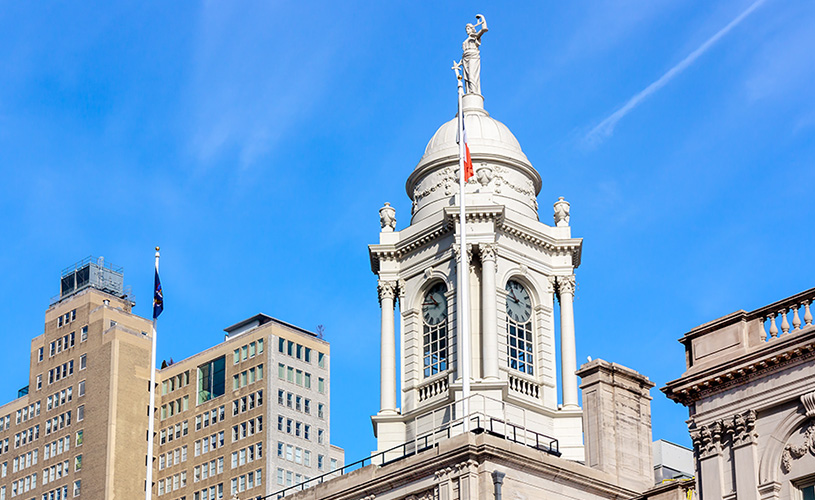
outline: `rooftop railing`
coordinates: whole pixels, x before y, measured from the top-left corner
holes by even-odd
[[[261,498],[266,499],[279,499],[296,492],[304,490],[370,465],[384,466],[436,447],[446,439],[469,432],[486,433],[548,453],[555,456],[561,456],[557,439],[527,428],[524,424],[514,423],[505,418],[499,418],[484,411],[475,411],[464,417],[450,419],[432,430],[400,445],[374,454],[337,469],[280,490]],[[476,399],[482,399],[482,408],[486,408],[491,403],[500,403],[506,416],[506,403],[478,394],[469,397],[471,406]],[[461,400],[430,413],[446,413],[451,414],[463,404]],[[416,426],[416,418],[412,421]]]

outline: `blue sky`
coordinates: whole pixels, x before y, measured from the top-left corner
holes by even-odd
[[[321,323],[332,346],[332,441],[346,448],[348,460],[364,457],[375,446],[368,417],[378,410],[379,310],[366,247],[378,239],[378,209],[387,200],[396,207],[399,229],[408,224],[410,205],[403,185],[437,127],[455,115],[456,97],[450,62],[459,57],[465,22],[483,12],[491,27],[482,45],[482,86],[488,111],[511,128],[542,177],[541,220],[551,224],[551,204],[561,195],[571,202],[573,234],[585,239],[576,305],[578,362],[590,356],[620,363],[645,373],[660,387],[684,371],[684,354],[676,339],[692,327],[741,308],[751,310],[815,285],[811,263],[815,145],[815,3],[802,1],[609,1],[587,2],[513,2],[510,10],[489,2],[355,2],[58,3],[2,2],[0,10],[0,210],[5,231],[0,253],[0,315],[4,320],[4,362],[0,368],[0,401],[9,401],[27,381],[29,339],[41,333],[48,299],[58,293],[59,270],[91,253],[125,267],[125,281],[135,290],[138,314],[149,316],[153,246],[161,245],[166,310],[161,318],[159,357],[181,359],[221,341],[223,328],[260,311],[312,330]],[[687,444],[686,411],[653,390],[653,436]]]

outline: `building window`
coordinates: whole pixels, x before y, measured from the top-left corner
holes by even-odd
[[[448,332],[446,288],[444,283],[438,282],[425,293],[422,305],[423,327],[423,371],[424,377],[429,377],[448,370]]]
[[[225,357],[222,356],[198,367],[198,405],[217,397],[222,396],[225,392]]]
[[[38,350],[38,362],[42,362],[44,357],[44,348],[42,347],[41,346]]]
[[[88,336],[88,326],[86,325],[81,328],[80,333],[81,331],[80,338],[80,342],[83,342],[87,340]]]
[[[85,369],[87,365],[86,362],[86,358],[87,358],[86,354],[82,354],[80,357],[79,362],[79,369],[81,370]]]
[[[507,352],[508,366],[523,373],[534,375],[534,348],[531,312],[532,308],[531,299],[525,287],[516,281],[510,280],[506,286],[507,295],[506,299],[507,323],[508,330],[507,335]]]
[[[78,480],[73,482],[73,496],[76,497],[80,495],[81,491],[81,480]]]
[[[801,500],[815,500],[815,482],[811,482],[807,486],[799,487],[801,495]]]

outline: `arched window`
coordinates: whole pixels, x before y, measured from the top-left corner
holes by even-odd
[[[424,295],[422,305],[423,329],[423,363],[424,377],[428,377],[447,370],[449,349],[448,338],[447,303],[446,293],[447,289],[443,282],[439,282],[430,288]]]
[[[522,284],[511,279],[506,285],[507,297],[506,301],[507,323],[507,352],[508,366],[523,373],[534,375],[534,348],[532,322],[532,303],[528,292]]]

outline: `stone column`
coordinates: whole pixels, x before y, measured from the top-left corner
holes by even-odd
[[[396,362],[395,355],[394,308],[394,301],[396,289],[396,282],[380,280],[378,286],[379,298],[381,309],[381,366],[380,389],[380,414],[396,413],[396,390],[395,386],[396,380],[395,366]]]
[[[720,500],[723,495],[723,488],[721,456],[721,440],[723,427],[720,420],[696,430],[692,430],[691,435],[698,458],[698,463],[700,483],[700,500]]]
[[[756,413],[752,409],[744,414],[734,415],[732,429],[733,455],[733,467],[735,471],[735,489],[738,500],[758,500],[757,442],[755,428]]]
[[[558,296],[560,303],[561,351],[562,404],[564,408],[578,408],[578,388],[576,370],[576,349],[573,304],[575,281],[574,276],[557,276]]]
[[[482,318],[483,350],[482,354],[484,366],[484,378],[490,380],[498,380],[499,370],[499,350],[497,326],[496,266],[496,244],[479,244],[482,266],[482,281],[481,285],[482,305]]]

